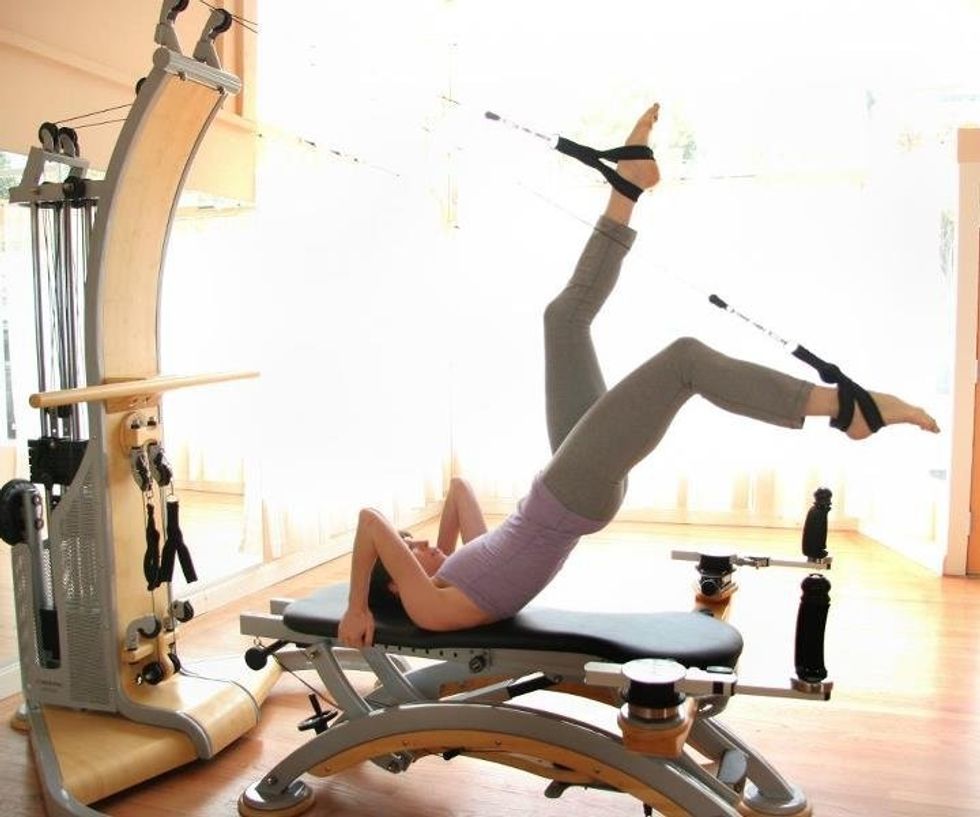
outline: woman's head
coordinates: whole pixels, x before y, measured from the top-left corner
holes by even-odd
[[[435,576],[447,556],[440,549],[430,546],[427,541],[414,540],[411,533],[407,531],[399,531],[399,533],[427,576]],[[390,574],[379,558],[371,573],[369,588],[369,594],[371,599],[380,599],[386,597],[397,597],[399,593],[397,586]]]
[[[445,560],[446,556],[441,550],[424,541],[411,541],[406,543],[427,576],[431,577],[435,575]]]

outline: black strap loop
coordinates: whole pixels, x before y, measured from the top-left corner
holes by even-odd
[[[799,344],[791,354],[815,369],[823,382],[838,386],[839,411],[837,416],[831,419],[830,424],[842,431],[846,431],[852,423],[856,403],[872,433],[876,432],[885,425],[882,415],[870,393],[845,375],[838,366],[824,361]]]
[[[184,541],[179,522],[179,503],[175,500],[168,500],[166,504],[167,523],[166,528],[166,539],[163,550],[160,569],[160,582],[172,582],[175,558],[179,561],[185,579],[189,584],[197,580],[197,575],[192,561],[190,552]]]
[[[604,160],[615,163],[624,160],[652,160],[654,156],[652,149],[644,145],[628,145],[602,151],[575,142],[560,136],[555,147],[558,151],[574,158],[599,171],[617,191],[633,201],[637,201],[642,193],[643,189],[624,178],[614,168],[604,163]]]
[[[160,551],[159,547],[160,535],[156,527],[153,503],[146,503],[146,550],[143,563],[144,576],[147,582],[147,589],[151,591],[157,588],[160,583]]]

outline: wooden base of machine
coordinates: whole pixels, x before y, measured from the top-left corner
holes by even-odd
[[[39,709],[51,752],[57,761],[61,787],[80,803],[90,804],[198,759],[199,755],[191,739],[182,731],[133,721],[118,714],[76,710],[43,704]],[[257,724],[258,714],[255,707],[264,701],[280,673],[279,666],[271,663],[265,672],[249,672],[233,679],[248,690],[251,700],[233,683],[211,682],[214,693],[210,711],[198,690],[198,706],[188,714],[207,732],[217,752]],[[173,696],[174,692],[167,688],[179,686],[179,682],[200,680],[177,676],[158,688],[163,696]]]
[[[689,817],[689,813],[643,782],[594,758],[544,741],[502,733],[462,730],[426,730],[381,738],[367,742],[349,750],[337,754],[308,770],[309,774],[321,777],[331,776],[378,756],[399,752],[434,754],[449,751],[506,765],[550,779],[562,780],[575,784],[609,788],[627,793],[650,805],[666,817]],[[244,817],[269,817],[273,812],[243,811]],[[287,817],[276,812],[273,817]]]
[[[181,732],[134,722],[117,715],[73,710],[44,705],[42,711],[54,754],[59,762],[63,787],[81,803],[90,804],[197,759],[197,754],[190,739]]]

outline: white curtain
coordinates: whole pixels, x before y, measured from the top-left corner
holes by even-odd
[[[604,4],[600,18],[569,13],[567,3],[374,2],[340,6],[293,2],[261,8],[260,99],[263,152],[256,209],[225,220],[209,218],[199,241],[211,284],[192,265],[170,298],[195,305],[164,335],[174,368],[200,368],[212,349],[217,367],[261,368],[260,382],[240,388],[231,414],[185,408],[188,429],[205,415],[213,425],[187,433],[189,477],[243,478],[267,557],[316,545],[352,524],[357,507],[372,504],[406,518],[440,497],[446,473],[467,475],[491,508],[507,511],[546,459],[540,311],[564,283],[607,192],[593,172],[549,150],[546,141],[485,120],[483,111],[604,148],[620,144],[631,122],[655,98],[664,111],[654,139],[665,182],[639,205],[639,238],[616,291],[594,330],[608,381],[613,382],[677,335],[696,335],[717,348],[812,379],[816,375],[768,337],[708,305],[712,291],[790,341],[798,341],[874,389],[898,392],[948,419],[955,124],[975,113],[970,59],[979,17],[962,7],[840,3],[791,10],[785,3],[701,3],[670,7],[626,0]],[[835,490],[834,520],[931,542],[942,522],[944,441],[902,429],[851,445],[840,433],[813,428],[801,434],[731,418],[695,400],[683,412],[656,454],[634,472],[625,514],[654,519],[797,525],[819,484]],[[182,243],[199,227],[178,225]]]
[[[800,342],[872,388],[906,395],[948,421],[952,226],[955,204],[955,125],[975,114],[971,57],[979,17],[959,6],[938,9],[833,3],[807,9],[780,3],[714,4],[661,7],[623,1],[603,6],[602,21],[560,13],[558,4],[495,3],[493,15],[476,3],[456,3],[459,57],[453,89],[477,113],[487,107],[538,132],[555,132],[601,148],[620,144],[633,119],[654,99],[663,104],[654,139],[665,182],[640,205],[634,225],[641,233],[618,287],[593,332],[611,383],[678,335],[696,335],[722,350],[814,380],[816,375],[768,337],[707,305],[712,291],[790,341]],[[458,365],[454,379],[454,449],[458,463],[488,496],[512,503],[545,459],[539,313],[569,273],[606,193],[585,168],[544,150],[542,140],[491,124],[469,142],[460,162],[460,316],[477,329],[462,336],[471,365]],[[685,408],[659,450],[634,472],[624,513],[638,518],[798,525],[819,484],[835,491],[834,519],[897,539],[931,543],[942,534],[946,442],[908,429],[893,430],[860,446],[822,427],[799,434],[730,417],[697,400]]]
[[[245,491],[246,545],[270,560],[303,550],[326,553],[325,547],[353,528],[359,507],[375,506],[405,525],[441,500],[449,460],[448,369],[453,340],[448,331],[446,199],[444,161],[433,156],[417,110],[409,126],[398,124],[405,101],[394,86],[400,81],[415,100],[435,57],[424,30],[414,42],[391,29],[371,35],[371,10],[358,5],[359,32],[336,18],[355,13],[315,5],[262,9],[260,85],[260,164],[255,207],[189,210],[177,222],[164,282],[164,368],[170,371],[259,369],[258,381],[168,396],[166,424],[178,475],[187,483]],[[395,81],[397,48],[421,48]],[[368,38],[385,53],[367,59],[364,44]],[[376,12],[391,20],[396,12],[377,3]],[[425,69],[416,76],[412,61]]]

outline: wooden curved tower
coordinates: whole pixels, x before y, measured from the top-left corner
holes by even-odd
[[[123,127],[103,181],[84,180],[80,199],[97,204],[84,291],[85,387],[35,394],[30,403],[55,418],[80,405],[86,406],[88,438],[75,443],[80,461],[54,503],[48,502],[46,540],[30,535],[14,548],[14,578],[26,717],[49,815],[98,815],[86,805],[194,759],[211,757],[256,724],[259,706],[274,681],[275,673],[243,673],[242,678],[213,681],[181,674],[172,649],[180,619],[167,581],[151,592],[145,575],[146,527],[145,501],[149,495],[162,511],[166,502],[163,485],[140,486],[134,478],[132,453],[163,442],[162,393],[170,389],[247,376],[252,372],[165,378],[159,372],[159,293],[166,248],[178,199],[201,140],[227,97],[241,89],[238,78],[221,70],[212,42],[232,21],[223,10],[213,13],[191,58],[180,52],[172,22],[187,0],[165,0],[156,36],[159,47]],[[37,574],[41,564],[47,573],[47,590]]]

